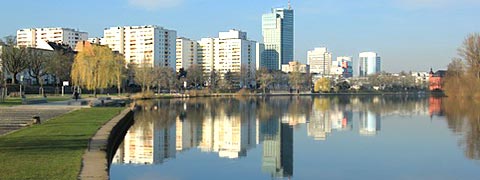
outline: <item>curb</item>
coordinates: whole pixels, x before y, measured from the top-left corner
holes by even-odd
[[[128,129],[133,123],[133,112],[131,109],[127,108],[118,115],[113,118],[101,127],[96,133],[89,141],[89,144],[87,149],[82,157],[82,165],[80,173],[78,179],[86,180],[90,180],[109,179],[109,167],[112,159],[114,155],[116,149],[121,142],[124,136]]]

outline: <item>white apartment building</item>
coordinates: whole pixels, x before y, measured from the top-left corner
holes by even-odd
[[[64,44],[68,45],[74,49],[77,42],[87,40],[88,38],[88,32],[81,32],[77,30],[69,28],[62,28],[58,27],[56,28],[37,28],[23,29],[17,30],[17,45],[21,47],[31,47],[38,48],[39,44],[43,44],[46,42],[52,42]]]
[[[113,51],[117,51],[124,55],[127,63],[131,63],[136,65],[159,66],[166,66],[175,69],[176,67],[176,31],[153,25],[149,25],[145,26],[132,26],[114,27],[106,28],[104,31],[104,37],[102,40],[102,45],[108,45]]]
[[[198,42],[182,37],[176,39],[176,68],[177,72],[182,68],[186,70],[187,69],[192,65],[197,64],[198,64],[197,58],[197,54]]]
[[[256,63],[257,59],[256,55],[257,43],[254,41],[247,40],[247,34],[244,32],[236,30],[231,30],[227,32],[220,32],[218,38],[203,38],[199,41],[198,56],[199,61],[205,73],[209,73],[214,70],[222,76],[229,71],[233,73],[237,72],[241,72],[242,66],[244,66],[249,76],[254,77],[254,72],[256,68]]]
[[[314,50],[308,51],[307,56],[308,60],[307,64],[311,65],[310,66],[310,72],[314,74],[329,75],[330,73],[330,69],[332,65],[332,53],[328,51],[326,47],[323,47],[319,48],[315,48]]]

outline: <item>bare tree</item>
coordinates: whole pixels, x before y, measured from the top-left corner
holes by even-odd
[[[50,54],[45,68],[46,73],[53,76],[55,80],[56,92],[58,92],[58,87],[62,81],[70,80],[70,77],[72,66],[74,59],[74,55],[73,51],[55,50],[54,52]]]
[[[2,47],[2,51],[0,59],[2,59],[2,65],[5,69],[8,72],[12,74],[12,84],[16,84],[16,78],[17,74],[27,69],[28,65],[28,53],[26,49],[27,48],[19,47],[21,48],[15,47],[16,43],[15,37],[13,36],[9,36],[5,38],[5,46]]]
[[[256,72],[256,79],[259,84],[260,84],[260,88],[264,89],[263,90],[263,94],[267,93],[266,92],[266,90],[270,85],[270,84],[274,82],[274,80],[273,76],[270,71],[266,68],[262,67],[261,69]]]
[[[480,79],[480,34],[478,33],[474,33],[472,34],[471,34],[464,40],[463,45],[458,51],[459,51],[460,58],[461,57],[465,60],[468,66],[468,70],[475,78]]]
[[[301,72],[297,69],[293,71],[289,74],[289,80],[290,86],[296,89],[296,90],[298,94],[302,87],[305,82],[305,78]]]
[[[191,65],[187,70],[187,80],[195,86],[195,87],[203,85],[204,79],[203,75],[203,71],[201,67],[201,66],[194,64],[195,65]]]
[[[44,96],[44,91],[43,87],[44,83],[44,78],[47,74],[46,67],[49,56],[47,56],[46,52],[42,50],[36,49],[28,49],[29,56],[28,63],[29,64],[28,68],[28,72],[31,77],[35,78],[36,82],[40,85],[40,94]]]
[[[272,74],[273,78],[274,88],[274,90],[276,85],[277,87],[277,88],[287,83],[288,82],[288,78],[287,78],[286,74],[285,74],[281,71],[273,71]]]
[[[233,88],[234,84],[234,82],[233,73],[232,73],[229,71],[226,72],[228,73],[225,73],[223,77],[219,82],[219,88],[223,90],[227,90],[229,91]]]
[[[155,69],[147,64],[145,64],[135,68],[135,73],[134,78],[137,83],[141,85],[142,89],[142,93],[143,92],[147,91],[148,93],[150,91],[150,87],[154,85],[156,76],[155,73]]]
[[[160,93],[161,88],[167,88],[170,90],[173,86],[175,83],[175,79],[176,79],[174,70],[172,68],[168,67],[156,67],[155,70],[156,74],[157,92],[158,93]]]
[[[220,77],[217,72],[218,71],[213,70],[210,72],[209,83],[210,89],[214,89],[218,88],[219,80],[220,82]]]

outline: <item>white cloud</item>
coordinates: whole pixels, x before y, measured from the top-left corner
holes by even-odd
[[[183,0],[128,0],[130,5],[132,5],[140,8],[144,8],[148,10],[153,10],[161,8],[169,8],[177,6],[181,4]]]

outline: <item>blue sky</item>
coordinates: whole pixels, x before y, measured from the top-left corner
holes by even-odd
[[[344,55],[357,57],[360,51],[377,51],[382,57],[383,69],[392,72],[398,72],[402,70],[426,71],[430,68],[445,68],[452,58],[457,56],[457,49],[469,33],[480,32],[480,1],[476,0],[292,0],[292,5],[295,11],[295,58],[305,63],[307,50],[326,45],[335,57]],[[219,31],[225,31],[233,28],[246,31],[250,39],[262,42],[261,29],[261,15],[270,11],[271,7],[285,7],[288,0],[97,0],[70,1],[54,0],[16,0],[2,2],[0,36],[14,35],[17,29],[35,27],[69,27],[89,32],[89,36],[102,36],[104,28],[112,26],[153,24],[176,30],[178,35],[198,40],[203,37],[215,37]]]

